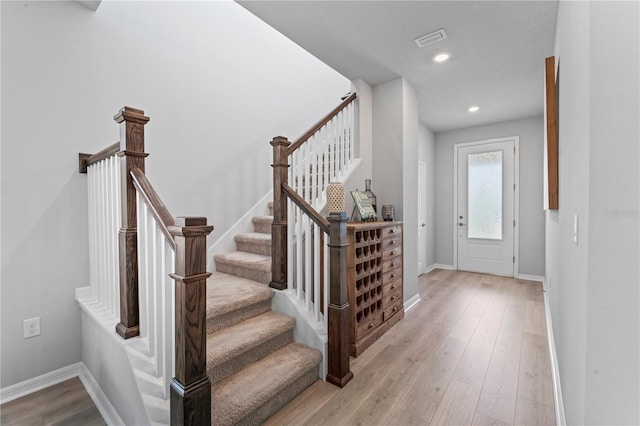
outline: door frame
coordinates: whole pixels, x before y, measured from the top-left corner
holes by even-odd
[[[421,184],[418,180],[418,191],[422,190],[424,202],[420,205],[420,196],[418,193],[418,213],[422,208],[422,220],[426,225],[427,219],[428,202],[427,197],[427,184],[426,180],[427,166],[425,161],[418,161],[418,179],[420,176],[419,170],[423,165],[425,173],[424,177],[425,179]],[[419,275],[426,273],[428,266],[426,263],[426,253],[428,237],[427,232],[427,227],[419,223],[418,226],[418,235],[420,235],[420,228],[424,228],[422,231],[422,241],[418,241],[418,245],[422,245],[422,268],[420,268],[420,259],[418,259],[418,271]]]
[[[453,180],[454,178],[453,210],[452,214],[453,224],[453,269],[458,271],[458,231],[457,227],[458,193],[458,161],[459,149],[471,146],[513,141],[515,149],[514,160],[514,181],[515,185],[514,198],[514,216],[515,224],[514,231],[513,252],[515,258],[513,272],[513,276],[516,277],[519,275],[519,197],[520,190],[519,175],[519,156],[520,152],[519,145],[519,136],[511,136],[464,143],[454,144],[454,154],[453,159],[454,167]]]

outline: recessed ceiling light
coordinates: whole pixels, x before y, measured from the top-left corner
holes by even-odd
[[[451,56],[451,54],[447,52],[442,52],[437,54],[433,57],[433,61],[437,63],[442,63],[447,61]]]
[[[475,112],[476,112],[480,109],[479,108],[478,106],[472,106],[468,108],[468,111],[472,113]]]

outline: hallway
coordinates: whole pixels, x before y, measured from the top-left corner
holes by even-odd
[[[358,358],[352,360],[353,380],[342,390],[321,381],[317,382],[273,417],[266,424],[298,424],[321,425],[356,424],[371,425],[378,424],[491,425],[514,424],[544,425],[555,424],[554,404],[543,295],[541,283],[465,272],[435,270],[419,277],[420,302],[406,314],[405,318]]]

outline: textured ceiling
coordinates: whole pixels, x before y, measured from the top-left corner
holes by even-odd
[[[405,78],[416,88],[419,97],[420,121],[435,132],[543,114],[544,57],[552,56],[558,1],[255,1],[238,1],[241,5],[349,79],[361,78],[374,85],[401,77]],[[419,49],[413,39],[444,27],[448,36],[446,40]],[[435,53],[444,50],[453,54],[448,62],[436,65],[431,58]],[[466,110],[470,105],[478,105],[481,111],[471,114]]]

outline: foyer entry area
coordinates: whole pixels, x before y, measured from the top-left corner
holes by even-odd
[[[271,418],[266,424],[347,425],[359,424],[380,425],[398,424],[469,425],[513,425],[518,424],[555,425],[554,403],[542,284],[537,282],[467,272],[435,270],[419,278],[420,302],[406,314],[405,318],[351,363],[354,379],[341,390],[327,383],[318,381]]]

